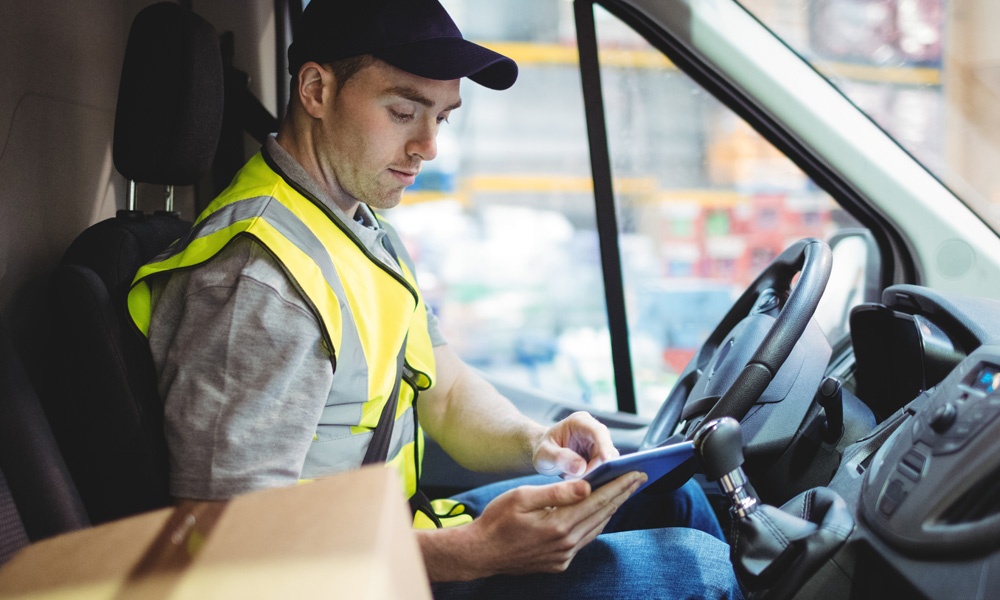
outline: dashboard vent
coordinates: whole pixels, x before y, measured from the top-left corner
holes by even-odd
[[[963,494],[941,514],[939,521],[948,524],[955,524],[976,522],[1000,513],[1000,468],[982,479]]]

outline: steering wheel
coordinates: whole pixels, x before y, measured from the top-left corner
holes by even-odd
[[[681,420],[707,412],[704,423],[723,416],[730,416],[740,422],[761,397],[792,351],[813,315],[825,289],[832,268],[832,251],[824,241],[807,237],[793,244],[771,262],[734,304],[685,369],[650,424],[639,450],[657,447],[670,440]],[[793,289],[793,280],[801,271],[801,275]],[[696,427],[686,437],[693,438]]]

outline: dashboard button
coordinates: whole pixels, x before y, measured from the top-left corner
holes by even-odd
[[[885,492],[885,496],[901,503],[907,497],[908,492],[905,488],[903,481],[899,479],[893,479],[886,488]]]
[[[888,517],[892,516],[898,507],[900,503],[891,499],[887,496],[884,496],[879,504],[879,509],[881,513]]]
[[[914,470],[910,467],[901,463],[897,468],[897,472],[914,482],[920,481],[921,473]]]
[[[909,493],[906,485],[902,479],[896,478],[890,481],[883,493],[879,503],[879,510],[887,517],[892,515],[898,508],[901,503],[905,500]]]
[[[940,434],[948,430],[956,420],[957,416],[957,410],[952,403],[947,403],[934,410],[931,416],[930,423],[931,428],[936,432]]]
[[[903,456],[897,470],[903,475],[915,482],[921,478],[927,458],[924,454],[916,450],[911,450]]]

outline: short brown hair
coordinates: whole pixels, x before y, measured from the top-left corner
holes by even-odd
[[[357,56],[341,59],[328,63],[325,66],[331,70],[335,77],[337,82],[337,92],[338,94],[349,79],[362,70],[375,62],[375,57],[369,54],[366,54]]]
[[[332,72],[336,79],[336,91],[338,95],[349,79],[365,68],[373,64],[376,60],[374,56],[366,54],[347,58],[335,60],[324,65]],[[296,72],[291,78],[289,90],[291,95],[290,101],[296,99],[298,92],[298,75]]]

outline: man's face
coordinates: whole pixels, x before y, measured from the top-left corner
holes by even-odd
[[[381,61],[377,61],[372,65],[364,68],[348,80],[338,94],[333,86],[327,91],[329,103],[315,149],[323,175],[349,197],[344,201],[356,200],[381,209],[395,207],[400,201],[403,190],[413,183],[424,161],[432,160],[437,154],[436,137],[440,126],[461,103],[458,80],[440,81],[427,79],[404,72]]]

